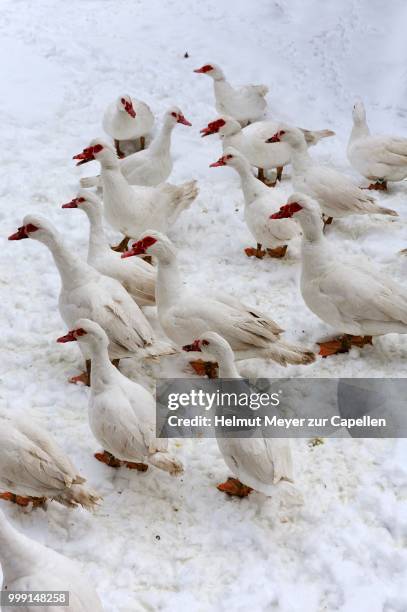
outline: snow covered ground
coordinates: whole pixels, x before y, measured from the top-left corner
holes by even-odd
[[[74,0],[70,2],[3,0],[0,26],[2,157],[0,170],[1,404],[12,412],[28,414],[49,429],[89,481],[104,497],[104,504],[95,516],[50,505],[49,511],[27,514],[2,503],[13,523],[30,536],[83,563],[109,612],[246,610],[286,612],[405,612],[407,572],[407,446],[404,441],[329,440],[315,448],[302,441],[295,444],[297,481],[306,501],[304,507],[287,516],[256,492],[246,500],[227,499],[214,486],[229,474],[213,440],[177,442],[177,450],[187,466],[181,481],[153,469],[144,474],[109,469],[92,459],[98,447],[87,425],[87,389],[70,385],[65,380],[81,366],[76,346],[55,344],[55,339],[66,331],[57,309],[59,279],[48,251],[36,242],[7,243],[6,237],[19,226],[25,213],[35,211],[48,216],[61,229],[74,250],[86,251],[88,225],[83,214],[59,208],[75,194],[81,173],[70,159],[101,132],[101,116],[107,102],[126,91],[148,102],[158,117],[172,104],[178,104],[194,128],[176,127],[173,142],[176,159],[172,183],[197,178],[201,195],[173,230],[187,284],[209,290],[221,287],[270,313],[288,334],[309,346],[331,332],[304,306],[298,289],[299,245],[294,245],[286,261],[256,261],[246,258],[241,250],[253,242],[242,219],[242,196],[234,170],[207,168],[221,152],[217,136],[201,140],[198,131],[215,117],[210,80],[191,71],[210,60],[219,63],[233,82],[269,84],[270,115],[312,129],[333,128],[338,136],[323,141],[311,154],[361,181],[348,165],[345,153],[355,95],[363,97],[373,129],[407,135],[405,5],[403,0],[291,1],[203,0]],[[400,219],[355,217],[335,223],[329,234],[340,250],[370,256],[398,281],[406,283],[407,260],[397,253],[407,246],[407,183],[399,183],[379,199],[399,212]],[[366,349],[315,363],[311,368],[283,368],[257,360],[240,364],[241,374],[249,376],[407,376],[407,337],[387,336]],[[153,389],[154,376],[182,376],[185,360],[179,358],[151,368],[125,362],[124,371]],[[291,190],[288,171],[280,189],[288,195]]]

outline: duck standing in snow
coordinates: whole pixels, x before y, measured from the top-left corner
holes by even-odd
[[[130,237],[138,238],[140,234],[150,227],[165,232],[176,220],[183,210],[189,207],[197,196],[199,191],[196,185],[196,181],[190,181],[178,186],[171,185],[166,183],[155,187],[129,185],[120,170],[119,161],[112,147],[99,139],[94,139],[82,153],[75,155],[73,159],[78,159],[80,164],[96,159],[101,165],[101,176],[103,188],[103,199],[105,220],[114,228],[126,236],[114,249],[120,251],[126,250]]]
[[[178,124],[189,126],[193,125],[185,118],[182,112],[178,107],[172,107],[165,113],[161,128],[150,144],[149,148],[134,153],[124,158],[119,160],[120,169],[129,184],[134,185],[156,186],[166,181],[170,175],[173,167],[173,162],[171,152],[171,138],[174,127]],[[100,176],[82,178],[80,182],[82,187],[87,187],[101,186]]]
[[[365,108],[362,102],[358,100],[353,107],[353,126],[348,143],[347,154],[350,164],[363,176],[373,182],[369,185],[368,189],[387,191],[387,181],[401,181],[407,177],[407,138],[395,137],[388,135],[371,135],[367,122]]]
[[[236,477],[229,477],[225,482],[218,485],[219,490],[233,496],[246,497],[254,490],[261,492],[267,495],[273,495],[278,488],[285,487],[289,493],[295,496],[296,492],[293,485],[293,468],[289,439],[269,438],[237,438],[216,436],[219,449],[227,466]],[[194,350],[200,351],[208,358],[215,358],[219,366],[219,378],[232,379],[239,379],[240,377],[235,365],[233,352],[228,342],[218,334],[213,332],[206,332],[193,342]]]
[[[90,226],[88,254],[87,262],[102,274],[118,280],[140,307],[155,304],[155,291],[156,269],[141,258],[122,259],[119,253],[114,252],[110,247],[103,228],[103,208],[100,199],[93,193],[88,190],[79,190],[77,197],[61,207],[65,209],[76,209],[83,210],[88,217]]]
[[[345,335],[330,341],[320,343],[320,353],[323,357],[346,352],[353,346],[361,347],[372,342],[372,337],[392,333],[407,334],[407,289],[399,285],[368,262],[361,262],[359,258],[340,258],[337,251],[326,238],[323,233],[318,203],[307,195],[295,192],[290,197],[287,204],[281,207],[280,211],[272,215],[271,219],[294,218],[298,219],[303,231],[302,254],[301,290],[304,301],[310,310],[323,321]]]
[[[233,88],[226,78],[220,67],[213,63],[204,65],[200,68],[193,71],[199,74],[205,74],[213,79],[214,84],[215,106],[219,114],[225,114],[231,116],[243,125],[256,121],[264,117],[267,106],[265,98],[269,88],[265,85],[249,85],[238,88]]]
[[[224,115],[211,122],[201,130],[202,138],[217,133],[221,139],[224,152],[227,147],[232,146],[245,156],[253,167],[258,168],[258,179],[272,188],[281,180],[284,166],[290,163],[291,155],[291,150],[288,144],[281,142],[277,142],[271,145],[265,142],[267,137],[278,130],[280,123],[273,121],[260,121],[242,128],[239,122],[231,117]],[[328,130],[313,131],[301,129],[308,147],[315,145],[323,138],[334,136],[335,132]],[[274,181],[270,181],[266,176],[266,170],[276,169],[276,177]]]
[[[64,243],[61,236],[50,222],[38,215],[28,215],[23,219],[23,224],[16,233],[10,236],[8,240],[19,240],[29,238],[42,242],[51,252],[60,275],[62,285],[59,300],[59,308],[61,316],[69,328],[72,328],[78,317],[87,317],[99,323],[107,333],[110,341],[109,350],[110,358],[116,362],[122,358],[137,356],[156,356],[162,354],[174,354],[174,349],[168,343],[155,340],[152,328],[136,303],[117,280],[101,274],[85,262]],[[75,383],[80,382],[89,385],[89,376],[91,365],[89,353],[84,352],[86,372],[69,380]]]
[[[89,401],[89,421],[92,432],[104,449],[104,453],[96,453],[96,458],[112,467],[124,466],[144,472],[148,467],[144,461],[173,475],[180,475],[183,471],[182,464],[168,452],[168,440],[155,438],[155,401],[152,395],[143,387],[120,373],[110,362],[108,349],[109,340],[106,334],[98,324],[86,319],[79,319],[69,333],[58,340],[60,342],[76,341],[85,346],[90,353],[92,362],[91,381],[91,393]]]
[[[252,174],[250,163],[241,153],[232,147],[227,147],[224,151],[224,155],[209,167],[232,166],[239,174],[245,202],[244,216],[246,223],[257,243],[257,248],[250,247],[245,249],[246,256],[262,259],[266,254],[273,258],[282,258],[286,254],[288,241],[299,235],[299,225],[291,219],[281,219],[280,224],[270,222],[270,215],[279,210],[282,203],[282,196],[267,187]]]
[[[58,610],[66,610],[66,612],[103,612],[102,604],[89,579],[84,576],[82,568],[71,560],[47,547],[42,545],[22,534],[11,525],[2,511],[0,511],[0,562],[3,575],[2,590],[6,592],[69,591],[69,605],[59,606],[59,602],[52,606],[35,604],[35,609],[39,612],[50,612]],[[18,605],[20,612],[31,612],[34,604],[20,605]],[[14,606],[2,606],[3,612],[9,612],[14,610]]]
[[[284,126],[265,142],[269,143],[282,142],[289,144],[292,150],[291,157],[293,172],[292,180],[295,190],[308,195],[319,203],[322,212],[326,218],[326,224],[331,223],[333,218],[340,218],[351,215],[380,214],[398,216],[396,211],[378,205],[373,197],[352,183],[348,177],[333,169],[319,164],[309,155],[304,137],[300,130],[288,126]]]
[[[151,132],[154,122],[154,117],[148,105],[141,101],[131,97],[124,93],[108,106],[103,118],[103,128],[107,134],[113,138],[115,145],[118,157],[124,157],[124,153],[120,150],[120,140],[132,140],[139,139],[141,149],[145,148],[145,137]]]
[[[181,347],[209,329],[218,333],[228,341],[234,351],[235,359],[263,358],[273,360],[282,365],[293,364],[309,364],[315,360],[314,353],[297,345],[290,344],[281,339],[282,329],[269,317],[253,308],[248,307],[235,298],[226,294],[220,293],[213,296],[194,294],[187,290],[180,277],[176,257],[176,250],[169,238],[158,232],[149,230],[121,257],[127,257],[145,253],[152,255],[158,259],[156,294],[156,301],[160,325],[169,338]],[[197,373],[213,375],[212,365],[192,362],[192,366]]]
[[[78,472],[64,452],[44,429],[36,426],[27,418],[12,419],[4,413],[0,413],[0,488],[6,491],[0,494],[0,498],[13,502],[21,506],[34,506],[45,505],[48,498],[68,507],[82,506],[88,510],[93,510],[101,499],[94,491],[83,486],[86,481]]]

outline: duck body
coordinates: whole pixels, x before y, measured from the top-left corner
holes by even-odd
[[[283,219],[270,222],[270,215],[278,211],[283,202],[282,196],[277,192],[268,188],[264,183],[253,176],[249,162],[240,152],[232,147],[226,147],[223,156],[214,165],[224,165],[233,167],[239,173],[245,203],[244,212],[244,219],[250,231],[257,243],[269,249],[274,249],[280,246],[285,246],[290,240],[299,235],[299,225],[291,219]]]
[[[110,362],[108,352],[108,338],[99,325],[85,319],[76,322],[75,327],[85,333],[77,338],[81,344],[86,344],[91,354],[92,363],[91,380],[91,394],[89,402],[89,421],[92,432],[103,448],[116,458],[126,462],[140,462],[145,460],[159,468],[174,474],[182,473],[182,466],[168,451],[168,439],[156,439],[155,422],[155,399],[144,387],[120,373]]]
[[[103,612],[103,606],[96,592],[91,585],[90,580],[84,576],[81,567],[66,557],[30,539],[18,531],[9,523],[4,514],[0,511],[0,558],[3,575],[2,590],[13,591],[69,591],[69,606],[63,607],[67,612]],[[36,606],[37,612],[57,612],[63,609],[58,605],[53,606]],[[30,606],[19,606],[20,612],[29,612],[33,609],[31,604]],[[2,606],[3,611],[12,612],[16,606]]]
[[[270,144],[265,142],[270,134],[278,131],[280,123],[271,120],[259,121],[242,128],[239,122],[230,117],[224,115],[210,123],[201,132],[202,136],[218,133],[222,142],[223,150],[230,146],[236,149],[246,157],[252,166],[266,170],[283,167],[290,163],[291,157],[291,148],[287,143],[279,142]],[[314,131],[302,130],[308,147],[317,144],[322,138],[332,136],[334,132],[327,130]]]
[[[155,289],[156,273],[155,268],[140,258],[121,259],[120,253],[113,251],[109,245],[103,227],[103,210],[102,203],[96,195],[86,190],[80,190],[77,197],[67,204],[63,205],[63,208],[77,208],[84,211],[88,217],[90,226],[88,254],[87,262],[101,274],[118,280],[140,307],[155,304]]]
[[[267,103],[265,97],[268,92],[268,87],[265,85],[248,85],[237,88],[235,88],[229,83],[220,67],[215,64],[207,64],[194,71],[209,76],[213,79],[215,102],[216,109],[221,114],[227,114],[237,120],[243,125],[256,121],[263,117],[267,107]]]
[[[322,212],[328,217],[339,218],[354,214],[381,214],[393,216],[398,216],[395,211],[379,206],[374,198],[365,191],[354,185],[348,177],[331,168],[319,165],[311,157],[308,152],[304,137],[298,129],[280,125],[281,129],[269,140],[273,143],[275,140],[289,143],[292,149],[292,165],[293,169],[292,182],[296,191],[303,193],[318,201]]]
[[[0,414],[0,489],[24,497],[49,498],[69,507],[81,505],[90,511],[95,507],[100,498],[96,493],[83,486],[85,480],[77,471],[69,459],[45,430],[36,426],[27,419],[12,419],[4,414]]]
[[[246,496],[253,489],[268,495],[273,495],[278,487],[282,485],[282,480],[289,491],[294,488],[291,484],[293,480],[293,467],[289,439],[265,438],[261,437],[251,438],[224,437],[217,435],[217,444],[223,459],[233,475],[238,478],[237,483],[234,478],[230,478],[224,483],[218,485],[218,489],[232,495]],[[206,332],[195,340],[195,344],[204,355],[214,357],[219,365],[219,379],[241,379],[234,362],[234,355],[230,345],[219,334],[212,332]],[[248,393],[249,389],[245,386],[242,392]]]
[[[173,350],[168,344],[155,340],[152,328],[136,303],[117,280],[101,274],[82,260],[68,248],[55,228],[50,222],[40,216],[28,215],[23,220],[24,225],[12,239],[31,237],[44,243],[50,250],[61,277],[61,289],[59,299],[59,308],[62,318],[70,329],[78,318],[88,318],[99,323],[106,332],[110,340],[109,351],[112,360],[134,356],[136,353],[141,356],[158,355],[157,351],[172,354]],[[90,358],[84,354],[86,360]]]
[[[347,154],[350,164],[365,178],[385,184],[389,181],[399,181],[407,178],[407,138],[396,137],[388,135],[371,135],[366,119],[366,115],[363,103],[359,101],[355,105],[353,111],[353,126],[347,148]]]
[[[193,294],[186,290],[180,278],[176,258],[176,250],[168,238],[160,233],[149,230],[124,257],[134,255],[141,251],[149,253],[157,258],[158,264],[156,299],[159,321],[164,331],[177,345],[182,346],[209,329],[218,333],[231,345],[237,360],[265,356],[282,364],[291,363],[311,363],[314,359],[313,353],[298,346],[284,342],[280,337],[282,331],[275,322],[266,315],[241,303],[238,299],[223,293],[217,293],[212,296]]]
[[[390,333],[407,333],[407,290],[399,285],[367,261],[362,261],[347,257],[340,257],[336,251],[323,234],[317,203],[304,194],[296,193],[289,197],[288,204],[281,210],[291,210],[295,206],[294,216],[301,223],[303,234],[302,253],[301,290],[305,302],[311,311],[323,321],[339,331],[352,336],[375,336]]]
[[[107,108],[102,121],[105,132],[115,140],[130,140],[146,136],[151,132],[154,122],[154,117],[148,105],[141,101],[126,95],[120,97],[109,105]]]
[[[187,182],[179,186],[175,186],[168,184],[162,184],[157,187],[153,187],[129,185],[120,170],[119,161],[112,147],[96,138],[85,151],[74,158],[80,158],[82,163],[96,158],[101,164],[101,177],[103,188],[104,215],[107,222],[114,228],[129,237],[137,238],[142,232],[151,227],[160,231],[167,231],[185,208],[189,207],[198,194],[196,181]]]

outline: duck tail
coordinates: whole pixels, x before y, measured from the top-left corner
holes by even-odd
[[[298,365],[309,365],[315,361],[316,357],[314,352],[299,345],[291,344],[281,340],[278,340],[270,345],[270,346],[267,350],[266,358],[268,357],[275,361],[281,365],[285,366],[289,364]]]
[[[321,139],[334,136],[335,132],[328,129],[313,131],[302,129],[307,145],[312,146],[317,144]]]
[[[169,473],[173,476],[178,476],[182,474],[184,470],[182,463],[172,455],[169,453],[161,451],[162,452],[156,452],[152,454],[148,457],[149,462],[156,467]]]
[[[174,203],[175,205],[171,217],[170,221],[173,222],[177,219],[181,212],[189,207],[196,198],[199,192],[196,179],[188,182],[184,183],[176,188],[174,195]]]
[[[383,207],[378,207],[378,211],[377,209],[378,214],[381,214],[391,216],[399,216],[397,212],[394,210]]]
[[[100,503],[102,499],[96,492],[89,488],[86,488],[80,484],[74,484],[65,490],[62,494],[55,498],[58,501],[62,504],[68,507],[76,507],[79,505],[89,511],[94,511]]]

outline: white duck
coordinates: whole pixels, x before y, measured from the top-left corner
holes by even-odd
[[[303,233],[302,254],[301,291],[306,304],[320,319],[346,335],[332,341],[320,343],[320,354],[325,356],[348,351],[351,346],[362,346],[372,343],[372,337],[392,333],[407,334],[407,291],[368,262],[363,262],[358,258],[339,258],[337,251],[324,236],[317,202],[304,194],[294,193],[285,205],[271,217],[277,219],[295,217],[301,225]]]
[[[184,116],[180,108],[173,106],[165,113],[162,126],[160,130],[152,141],[148,149],[136,152],[120,160],[120,169],[129,184],[135,185],[156,186],[166,181],[170,175],[173,167],[173,162],[171,152],[171,140],[172,132],[177,123],[188,126],[192,125]],[[81,186],[87,188],[101,185],[100,175],[95,177],[86,177],[81,179]]]
[[[66,245],[54,226],[46,219],[38,215],[28,215],[23,219],[23,224],[16,233],[10,236],[9,240],[33,239],[43,243],[49,248],[59,272],[62,286],[59,298],[60,315],[70,329],[79,317],[87,317],[99,323],[106,332],[110,340],[109,351],[112,360],[136,356],[154,356],[158,354],[170,354],[175,351],[166,343],[156,341],[152,328],[137,305],[118,281],[101,274],[83,260]],[[86,361],[87,373],[71,379],[71,382],[89,382],[90,356],[85,352],[84,356]]]
[[[267,253],[270,257],[279,258],[284,257],[287,249],[287,242],[300,234],[298,224],[290,219],[283,219],[279,222],[270,223],[270,215],[279,210],[282,203],[283,197],[266,186],[252,174],[250,162],[240,153],[232,147],[225,147],[223,156],[209,167],[232,166],[239,174],[245,202],[244,217],[247,225],[257,243],[257,248],[250,247],[245,249],[246,255],[262,259]],[[262,251],[262,245],[266,249]]]
[[[131,97],[124,93],[108,106],[103,117],[103,128],[107,134],[113,138],[115,143],[117,153],[119,157],[123,157],[124,155],[120,148],[120,141],[140,139],[140,148],[144,150],[145,144],[145,137],[151,132],[154,122],[154,117],[148,105],[141,101]]]
[[[12,419],[4,413],[0,413],[0,488],[6,491],[0,494],[0,498],[9,500],[21,506],[36,506],[45,504],[47,497],[69,507],[75,507],[80,505],[89,510],[93,510],[101,498],[93,491],[83,486],[86,481],[78,472],[64,452],[44,429],[36,426],[27,418]]]
[[[188,292],[180,277],[176,257],[176,249],[170,240],[163,234],[149,230],[141,238],[122,258],[148,252],[158,259],[158,267],[156,291],[156,301],[160,325],[168,336],[180,347],[209,329],[222,335],[230,344],[235,354],[236,359],[262,358],[274,360],[282,365],[291,364],[309,364],[315,360],[314,353],[299,346],[290,344],[282,340],[280,336],[283,330],[267,316],[253,308],[248,307],[232,296],[220,293],[213,296],[195,294]],[[195,371],[201,373],[207,369],[200,364]]]
[[[214,85],[215,104],[217,111],[221,114],[226,114],[238,120],[242,125],[259,120],[265,115],[267,104],[265,97],[268,92],[268,87],[265,85],[249,85],[241,87],[237,89],[232,87],[226,79],[222,70],[215,63],[203,65],[201,68],[194,70],[194,72],[207,75],[213,79]]]
[[[62,606],[58,602],[54,605],[37,605],[34,609],[38,612],[50,612],[58,610],[66,610],[66,612],[103,612],[103,606],[89,578],[85,576],[81,567],[76,563],[64,556],[22,534],[11,525],[2,511],[0,511],[0,560],[3,577],[2,591],[69,591],[69,606]],[[34,604],[19,606],[19,612],[32,612]],[[12,612],[15,608],[15,604],[11,606],[2,605],[3,612]]]
[[[266,141],[271,143],[282,142],[289,144],[292,150],[291,159],[293,170],[292,180],[295,190],[304,193],[317,200],[324,215],[328,217],[327,222],[331,222],[333,218],[339,218],[355,214],[380,214],[398,216],[395,211],[378,205],[374,199],[363,190],[358,187],[345,175],[331,168],[320,165],[309,155],[304,137],[300,130],[287,126],[282,126],[282,128]]]
[[[85,212],[89,220],[90,228],[88,254],[87,262],[102,274],[118,280],[133,298],[140,307],[155,304],[155,292],[156,270],[141,258],[121,259],[120,254],[112,251],[107,240],[103,226],[103,208],[100,199],[93,193],[87,190],[80,190],[76,198],[61,207],[65,209],[71,209],[76,208]]]
[[[146,461],[152,465],[177,476],[183,472],[182,464],[168,452],[168,439],[156,439],[155,422],[155,401],[152,395],[142,386],[123,375],[110,363],[108,350],[109,342],[106,334],[98,324],[86,319],[80,319],[75,324],[75,328],[60,340],[65,341],[78,341],[90,352],[92,361],[91,382],[91,393],[89,401],[89,419],[91,430],[104,449],[104,453],[96,453],[95,458],[113,467],[118,467],[123,464],[130,468],[145,471],[148,466],[141,462]]]
[[[137,238],[142,232],[151,227],[160,231],[166,232],[175,221],[183,210],[190,206],[199,193],[195,181],[190,181],[178,186],[164,184],[154,187],[129,185],[120,170],[119,161],[112,147],[99,139],[94,139],[82,153],[75,155],[73,159],[79,159],[81,164],[96,159],[101,165],[101,176],[103,187],[103,198],[105,219],[111,226],[125,235],[125,239],[118,245],[117,250],[123,250],[126,246],[130,237]]]
[[[367,189],[387,190],[387,181],[401,181],[407,177],[407,138],[382,135],[372,136],[367,124],[365,108],[362,102],[358,100],[353,107],[353,126],[348,143],[347,154],[350,164],[364,177],[374,182]]]
[[[224,115],[209,123],[207,127],[201,130],[202,138],[217,133],[222,141],[223,149],[232,146],[245,156],[254,167],[258,168],[258,178],[270,186],[274,186],[277,181],[281,179],[284,166],[290,163],[291,155],[291,148],[287,143],[277,142],[271,145],[265,142],[269,135],[278,131],[280,123],[270,120],[257,122],[244,128],[241,127],[240,123],[231,117]],[[299,128],[303,134],[308,147],[315,145],[323,138],[334,136],[335,132],[328,130],[312,131]],[[271,181],[266,178],[265,170],[276,169],[277,173],[275,181]]]
[[[294,498],[299,498],[299,494],[291,483],[293,482],[293,467],[289,440],[276,438],[242,438],[222,437],[218,435],[217,440],[219,449],[227,466],[237,478],[228,478],[225,482],[218,485],[218,489],[230,495],[245,497],[254,489],[267,495],[274,495],[279,488],[284,488]],[[230,379],[239,379],[240,377],[235,365],[233,351],[225,339],[215,332],[206,332],[193,342],[195,349],[201,351],[207,359],[214,358],[219,365],[219,378]]]

